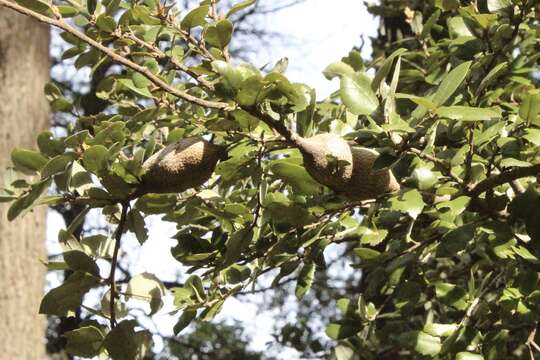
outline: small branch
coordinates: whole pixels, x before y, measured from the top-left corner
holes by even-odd
[[[537,332],[538,322],[536,322],[533,328],[528,337],[526,344],[529,349],[529,352],[531,360],[535,359],[534,351],[540,352],[540,347],[535,341],[535,337]]]
[[[177,97],[194,104],[208,108],[230,110],[232,106],[223,102],[218,102],[201,99],[186,92],[178,89],[168,84],[145,67],[134,62],[118,54],[113,50],[96,41],[63,21],[62,19],[54,19],[38,13],[12,2],[5,0],[0,0],[0,6],[6,7],[44,23],[57,27],[73,35],[108,56],[113,61],[123,65],[133,70],[142,74],[158,87],[167,92]]]
[[[270,128],[275,130],[289,142],[295,144],[299,136],[293,131],[287,128],[284,123],[274,119],[268,114],[264,113],[253,107],[247,108],[242,108],[251,115],[259,119],[269,126]],[[1,1],[5,0],[0,0]]]
[[[166,92],[186,101],[203,107],[228,111],[234,110],[237,106],[223,102],[211,101],[202,99],[187,93],[168,84],[145,67],[136,63],[117,53],[112,49],[107,47],[91,38],[68,24],[61,19],[54,19],[31,10],[7,0],[0,0],[0,7],[6,7],[44,23],[57,27],[69,33],[105,54],[114,62],[121,64],[143,75],[159,88]],[[243,109],[253,116],[258,118],[280,134],[290,143],[295,144],[298,136],[295,132],[287,128],[284,123],[274,119],[269,115],[254,107],[243,107]],[[191,76],[196,75],[179,62],[173,63],[174,65]],[[187,39],[198,46],[201,50],[205,48],[182,30]],[[198,77],[195,79],[201,84],[210,89],[212,85]],[[157,49],[151,45],[138,41],[139,45],[147,47],[150,46],[153,51]]]
[[[121,205],[122,207],[120,219],[114,235],[115,241],[115,245],[111,265],[110,273],[108,279],[110,286],[110,323],[112,329],[116,326],[115,299],[117,295],[115,279],[115,274],[117,266],[122,234],[124,230],[125,225],[127,216],[127,212],[129,205],[128,203],[122,203]]]
[[[463,182],[465,186],[470,182],[472,174],[472,162],[475,148],[474,147],[474,130],[472,126],[471,128],[469,128],[468,140],[469,150],[465,160],[465,172]]]
[[[171,56],[167,56],[160,48],[141,39],[136,36],[132,33],[125,33],[121,35],[121,36],[131,40],[138,44],[138,45],[147,49],[153,52],[157,57],[162,59],[166,59],[172,63],[175,67],[193,78],[200,84],[207,88],[208,90],[213,91],[214,89],[214,85],[203,77],[190,70],[188,66],[177,60]]]
[[[540,164],[536,164],[526,167],[521,167],[509,170],[506,170],[497,175],[495,175],[483,180],[473,187],[468,192],[469,196],[476,197],[488,190],[506,183],[511,183],[511,182],[524,177],[534,176],[540,174]]]

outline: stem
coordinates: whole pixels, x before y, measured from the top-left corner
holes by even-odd
[[[214,85],[210,82],[205,79],[201,76],[190,70],[189,67],[184,64],[171,56],[167,56],[161,49],[156,46],[145,41],[139,38],[132,33],[125,33],[120,35],[135,42],[140,46],[145,48],[151,51],[158,57],[162,59],[166,59],[172,63],[175,67],[193,78],[200,84],[212,91],[214,90]]]
[[[242,108],[251,115],[259,119],[269,126],[270,128],[275,130],[289,142],[296,145],[297,144],[298,136],[295,132],[287,128],[284,123],[274,119],[269,115],[253,107],[247,108]]]
[[[54,19],[28,9],[22,6],[7,0],[0,0],[0,6],[6,7],[25,15],[34,18],[39,21],[59,28],[71,34],[95,48],[108,56],[112,60],[142,74],[158,87],[167,92],[177,97],[194,104],[209,108],[230,110],[232,106],[227,103],[204,100],[173,87],[154,74],[148,69],[118,54],[113,50],[96,41],[63,21],[62,19]]]
[[[526,177],[533,176],[540,174],[540,164],[537,164],[526,167],[517,168],[510,170],[506,170],[497,175],[485,179],[480,182],[469,191],[469,195],[473,197],[477,197],[484,192],[497,186],[502,185],[506,183],[510,183],[520,178]]]
[[[115,279],[115,275],[118,262],[118,258],[121,242],[122,233],[123,233],[127,217],[127,211],[130,203],[122,203],[121,206],[122,207],[120,219],[114,235],[115,240],[115,244],[108,281],[110,285],[110,323],[112,329],[116,326],[115,301],[117,295]]]
[[[465,172],[463,181],[464,185],[466,185],[470,182],[472,174],[472,162],[474,154],[475,149],[474,146],[474,130],[472,126],[471,126],[468,131],[468,140],[469,150],[467,156],[465,160]]]

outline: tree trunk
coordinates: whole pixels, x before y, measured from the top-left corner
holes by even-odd
[[[7,359],[41,360],[45,358],[45,317],[38,315],[39,302],[43,296],[45,269],[39,260],[45,258],[45,223],[46,213],[44,208],[38,209],[11,223],[6,220],[8,205],[0,203],[0,358]],[[6,167],[10,166],[10,152],[15,147],[36,148],[35,136],[46,128],[48,123],[48,108],[43,91],[44,86],[49,79],[50,68],[48,51],[49,39],[49,29],[36,22],[5,8],[0,8],[0,187],[2,186]]]

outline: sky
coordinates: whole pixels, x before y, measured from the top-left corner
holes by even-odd
[[[363,36],[365,40],[365,45],[362,50],[363,56],[369,59],[371,52],[369,37],[376,35],[377,26],[374,18],[368,13],[363,1],[359,0],[307,0],[303,3],[283,10],[267,19],[268,27],[283,33],[291,35],[291,46],[276,49],[269,59],[258,59],[261,63],[274,62],[283,57],[289,57],[289,67],[286,75],[295,82],[302,82],[316,88],[319,99],[326,97],[338,88],[338,80],[328,81],[321,73],[328,64],[338,61],[349,52],[352,47],[360,45]]]
[[[266,19],[268,28],[291,36],[289,46],[274,46],[271,51],[261,51],[255,58],[256,65],[262,66],[266,63],[273,63],[285,56],[289,58],[289,67],[286,74],[293,82],[303,82],[317,89],[317,98],[322,99],[338,89],[337,79],[329,82],[321,73],[328,64],[339,60],[349,52],[352,47],[361,43],[362,35],[365,40],[363,56],[369,59],[371,52],[369,37],[375,35],[377,25],[373,17],[369,15],[362,0],[307,0],[303,3],[283,10]],[[131,269],[134,274],[145,272],[157,274],[161,277],[165,275],[167,280],[174,280],[181,267],[171,256],[170,249],[176,242],[171,238],[176,232],[174,224],[161,221],[158,217],[152,216],[147,221],[150,237],[135,257],[131,258]],[[270,312],[260,312],[256,304],[242,302],[236,299],[229,299],[216,320],[237,320],[243,323],[247,333],[254,337],[250,346],[255,350],[264,350],[269,342],[273,341],[271,334],[274,324],[273,315],[282,309],[276,309]],[[172,298],[168,297],[165,301],[166,305],[154,318],[160,332],[166,335],[172,335],[175,318],[166,313],[172,309]],[[64,225],[59,215],[51,211],[49,215],[48,228],[48,243],[50,253],[57,254],[60,250],[56,240],[59,229]],[[123,251],[135,252],[139,246],[133,237],[127,236],[123,240]],[[299,357],[292,351],[280,354],[282,359],[298,359]],[[56,286],[54,278],[50,277],[51,285]],[[105,265],[103,270],[108,271]]]

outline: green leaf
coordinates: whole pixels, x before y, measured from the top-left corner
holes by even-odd
[[[468,224],[469,225],[464,225],[445,233],[442,237],[437,251],[437,255],[443,257],[454,256],[460,251],[464,250],[469,242],[473,239],[474,235],[475,226]]]
[[[165,294],[166,290],[164,286],[161,282],[155,275],[148,273],[142,273],[135,276],[129,281],[125,296],[129,299],[135,299],[149,303],[150,307],[150,315],[152,315],[159,311],[163,305],[162,299]]]
[[[510,0],[487,0],[487,6],[489,11],[492,12],[499,12],[513,5],[512,1]]]
[[[144,218],[138,210],[132,209],[128,215],[128,219],[130,228],[135,234],[137,239],[141,245],[148,239],[148,232],[145,226],[145,222]]]
[[[431,97],[431,101],[437,106],[444,105],[448,99],[452,96],[462,83],[466,77],[472,63],[473,62],[469,61],[461,64],[448,73],[444,78],[434,94]],[[412,116],[417,119],[421,118],[425,115],[427,111],[425,107],[419,106],[413,111]]]
[[[288,101],[294,105],[293,110],[297,112],[302,111],[309,105],[309,99],[307,98],[306,91],[307,86],[300,84],[293,84],[282,74],[276,72],[272,72],[265,77],[266,81],[275,85],[275,91],[280,94],[286,97]]]
[[[398,48],[400,49],[395,50],[391,55],[386,58],[380,68],[377,72],[371,84],[372,91],[377,91],[381,83],[387,76],[391,70],[394,59],[395,58],[407,52],[407,49],[403,48]]]
[[[436,25],[439,19],[441,14],[441,10],[436,10],[428,19],[424,24],[422,29],[421,36],[423,38],[425,38],[429,36],[432,28]]]
[[[13,221],[16,217],[29,210],[35,205],[37,205],[36,201],[43,193],[49,186],[51,182],[50,179],[45,179],[35,184],[31,185],[30,191],[16,200],[12,204],[8,210],[7,217],[9,221]]]
[[[460,352],[456,354],[455,360],[484,360],[484,358],[483,356],[479,354],[475,354],[470,352]]]
[[[83,164],[85,169],[96,174],[105,169],[106,171],[109,157],[109,151],[105,146],[101,145],[94,145],[89,148],[84,152],[83,157]]]
[[[253,131],[258,125],[260,121],[259,119],[253,116],[249,113],[248,112],[241,109],[237,110],[235,110],[231,112],[231,114],[235,120],[239,124],[242,129],[245,129],[249,131]]]
[[[133,85],[139,89],[144,89],[151,85],[151,81],[146,77],[140,73],[136,72],[134,72],[131,77],[133,82]]]
[[[72,110],[73,106],[73,104],[67,98],[63,97],[58,97],[60,98],[55,99],[50,103],[51,107],[52,112],[68,112]]]
[[[203,302],[205,301],[207,297],[204,288],[202,281],[200,277],[196,275],[191,275],[185,282],[185,287],[192,290],[193,293],[196,297],[198,301]]]
[[[49,2],[40,0],[16,0],[16,2],[26,8],[42,14],[47,14],[51,8],[51,4]]]
[[[287,57],[284,57],[277,61],[276,63],[270,72],[278,73],[283,74],[285,73],[288,67],[289,61]]]
[[[437,105],[442,105],[452,96],[462,83],[466,77],[472,63],[473,62],[469,61],[459,65],[447,74],[443,80],[435,93],[432,98],[433,102]]]
[[[197,310],[193,309],[185,309],[173,329],[174,334],[177,335],[184,329],[194,320],[197,315]]]
[[[80,11],[76,8],[71,6],[63,5],[58,5],[57,7],[59,12],[64,18],[68,18],[76,16],[79,12]]]
[[[428,334],[433,336],[442,337],[446,337],[450,336],[458,329],[458,325],[456,324],[446,324],[434,323],[430,323],[425,325],[423,331]]]
[[[440,352],[441,348],[441,342],[439,337],[432,336],[422,331],[417,333],[415,351],[423,355],[431,356],[435,356]]]
[[[186,31],[188,31],[194,27],[201,26],[205,24],[205,19],[209,11],[210,5],[202,5],[192,10],[182,19],[181,24],[181,28]]]
[[[361,243],[366,245],[375,246],[381,243],[387,237],[388,233],[388,231],[383,229],[378,230],[366,229],[361,238]]]
[[[520,117],[525,120],[529,123],[535,123],[536,118],[540,113],[540,93],[531,93],[526,96],[523,100],[520,106],[519,113]]]
[[[485,121],[499,118],[502,116],[500,111],[493,108],[479,108],[463,106],[450,106],[448,107],[441,107],[436,110],[436,114],[440,117],[447,118],[455,120],[464,121]]]
[[[246,228],[242,228],[232,234],[226,243],[226,251],[222,261],[221,268],[225,268],[234,263],[240,258],[244,250],[248,247],[251,242],[253,237],[253,233],[251,229]]]
[[[78,161],[74,161],[71,167],[71,172],[69,182],[69,191],[76,191],[83,196],[86,192],[88,190],[94,186],[91,175],[91,173],[86,170]]]
[[[251,275],[251,271],[249,267],[241,265],[234,264],[222,272],[223,277],[227,283],[232,284],[238,284],[248,279]]]
[[[479,94],[489,85],[502,74],[507,70],[508,66],[508,62],[504,62],[499,64],[490,70],[490,71],[482,80],[476,91],[477,96]]]
[[[355,350],[348,346],[344,345],[339,345],[334,348],[335,356],[336,360],[353,360],[357,359],[356,355]]]
[[[55,157],[48,161],[46,165],[41,169],[41,175],[42,179],[52,176],[65,171],[69,163],[74,160],[75,157],[74,154],[67,154],[63,155],[59,155]]]
[[[415,220],[419,214],[421,214],[424,208],[425,204],[420,193],[416,189],[412,189],[407,191],[397,196],[395,196],[390,199],[391,209],[394,210],[400,211],[407,214]]]
[[[224,300],[222,300],[215,303],[208,307],[201,313],[200,317],[201,321],[209,321],[213,320],[216,315],[220,312],[223,306],[224,302]]]
[[[455,16],[447,19],[447,25],[451,38],[456,40],[459,39],[465,39],[467,40],[474,39],[474,35],[466,24],[464,18],[461,16]]]
[[[317,104],[317,98],[315,89],[311,89],[309,92],[310,102],[307,108],[301,112],[297,113],[297,120],[296,124],[298,135],[305,137],[309,137],[313,135],[314,127],[314,117],[316,112]]]
[[[46,131],[39,134],[37,138],[37,142],[40,152],[48,156],[54,156],[63,154],[65,149],[62,139],[56,139],[50,131]]]
[[[205,40],[209,45],[223,49],[230,43],[232,37],[233,29],[233,24],[229,20],[225,19],[213,24],[207,27],[204,37]]]
[[[11,159],[14,165],[24,171],[39,171],[45,166],[48,161],[48,159],[39,152],[31,150],[23,149],[19,148],[15,148],[11,154]]]
[[[169,211],[173,208],[176,203],[176,195],[172,194],[146,194],[138,199],[135,205],[135,207],[144,213],[148,215],[165,213]]]
[[[67,316],[69,311],[75,311],[80,308],[83,296],[92,288],[99,284],[100,279],[94,276],[80,272],[75,272],[60,286],[51,290],[45,295],[40,304],[39,313],[50,315]]]
[[[234,14],[256,3],[256,0],[246,0],[240,2],[235,5],[227,12],[226,17],[228,18]]]
[[[113,17],[105,14],[101,14],[96,20],[96,25],[99,30],[106,32],[114,32],[116,29],[117,24]]]
[[[520,194],[514,198],[509,207],[509,210],[513,216],[522,220],[525,224],[527,232],[530,236],[530,237],[536,241],[540,240],[540,223],[538,220],[538,211],[540,204],[540,191],[531,186],[522,194]]]
[[[241,72],[237,69],[228,63],[224,61],[220,60],[216,60],[211,63],[213,69],[219,74],[223,77],[224,83],[228,88],[233,89],[238,89],[243,80]]]
[[[353,76],[355,72],[353,68],[349,65],[343,62],[337,62],[331,64],[327,66],[323,72],[323,75],[329,80],[330,80],[336,77],[347,76]]]
[[[412,179],[416,182],[418,190],[425,191],[430,189],[438,182],[438,176],[428,167],[424,166],[422,167],[417,167],[412,173]]]
[[[360,324],[353,322],[335,322],[337,323],[332,323],[328,325],[325,332],[331,339],[338,340],[344,339],[356,335],[360,330]]]
[[[439,281],[434,284],[435,288],[436,297],[444,304],[455,308],[459,310],[465,310],[468,305],[467,301],[468,297],[467,292],[462,288],[455,285],[455,284]]]
[[[263,88],[264,84],[260,75],[255,75],[246,79],[241,83],[239,87],[238,92],[236,99],[240,105],[248,107],[254,105],[263,99]]]
[[[381,254],[381,253],[375,250],[368,248],[355,248],[354,250],[355,254],[363,260],[372,260],[378,258]]]
[[[409,94],[397,93],[395,95],[396,99],[408,99],[412,101],[418,105],[423,107],[429,110],[434,110],[437,106],[434,102],[427,98],[413,95]]]
[[[88,0],[86,1],[87,5],[87,9],[90,15],[94,14],[95,11],[97,6],[97,0]]]
[[[137,87],[131,79],[117,79],[118,82],[123,86],[138,95],[148,98],[153,98],[153,96],[147,88],[143,88]]]
[[[69,331],[63,333],[63,337],[65,337],[67,342],[65,351],[72,355],[91,358],[99,354],[105,336],[103,332],[98,326],[85,326]]]
[[[310,195],[320,193],[322,188],[307,172],[304,167],[292,163],[285,160],[273,161],[269,169],[277,176],[293,187],[297,191],[302,194]]]
[[[522,137],[524,138],[533,144],[537,146],[540,146],[540,129],[536,129],[530,128],[525,130],[526,134]]]
[[[63,253],[64,260],[70,269],[74,271],[78,271],[86,273],[99,277],[99,268],[95,261],[92,258],[82,251],[78,250],[70,250]]]
[[[298,276],[297,283],[295,291],[295,294],[298,300],[302,300],[307,293],[310,289],[312,285],[314,278],[316,268],[314,263],[305,263],[300,272]]]
[[[379,107],[379,102],[375,94],[371,88],[371,80],[366,73],[358,73],[352,76],[341,76],[340,97],[347,108],[356,115],[368,115],[374,112]]]
[[[112,360],[135,360],[144,358],[145,353],[152,345],[151,334],[147,331],[135,331],[135,327],[139,326],[136,320],[125,320],[120,323],[108,333],[103,343]]]

